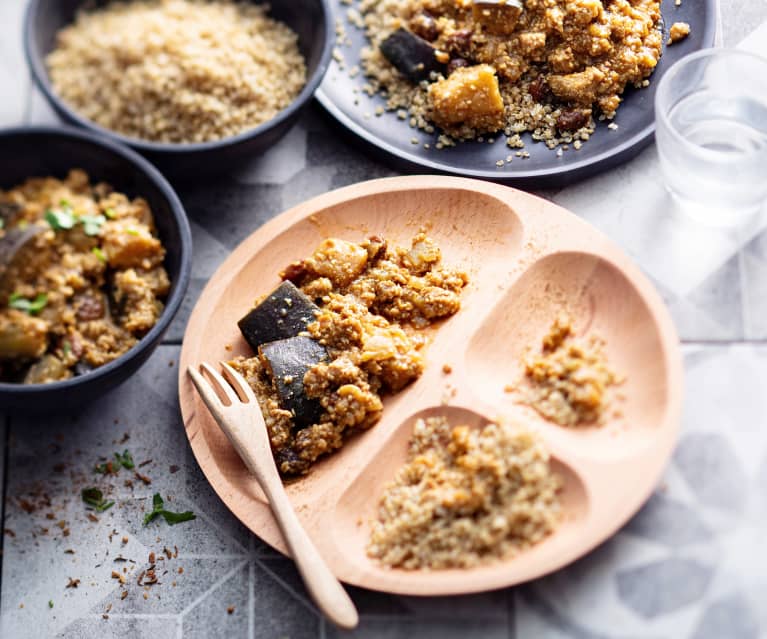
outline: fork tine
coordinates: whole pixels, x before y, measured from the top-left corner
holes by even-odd
[[[213,414],[222,409],[223,405],[219,397],[208,382],[191,364],[187,369],[187,372],[202,399]]]
[[[240,374],[228,364],[222,361],[220,363],[223,371],[223,375],[236,391],[242,401],[247,402],[256,403],[256,398],[250,386],[241,374]]]
[[[218,393],[220,397],[224,395],[231,405],[239,403],[239,398],[232,388],[214,368],[205,362],[201,362],[200,367],[208,376],[211,385]]]

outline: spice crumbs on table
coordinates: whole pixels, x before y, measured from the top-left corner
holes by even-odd
[[[444,364],[442,368],[442,372],[447,375],[452,373],[452,368],[448,363]]]
[[[227,609],[227,612],[230,616],[235,611],[235,607],[233,606],[229,606]]]

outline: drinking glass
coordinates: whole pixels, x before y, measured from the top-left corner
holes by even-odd
[[[767,198],[767,59],[740,50],[719,48],[699,51],[677,61],[660,80],[655,97],[656,139],[661,168],[667,187],[684,210],[703,222],[718,225],[730,225],[759,210]]]

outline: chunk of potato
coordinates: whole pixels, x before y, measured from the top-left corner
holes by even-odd
[[[485,64],[457,69],[448,77],[429,86],[429,94],[433,107],[433,119],[440,127],[448,128],[462,123],[481,131],[496,131],[504,126],[504,107],[496,75],[492,66]]]
[[[33,317],[15,309],[8,309],[0,313],[0,359],[32,359],[39,358],[45,351],[47,347],[47,337],[48,327],[47,322],[39,318]]]
[[[312,272],[322,277],[326,277],[339,286],[345,286],[364,270],[368,259],[368,254],[366,249],[354,243],[334,238],[330,238],[323,241],[315,251],[305,262],[306,267]]]
[[[153,236],[146,225],[130,220],[114,220],[103,225],[102,249],[106,256],[110,267],[120,269],[135,267],[150,268],[162,262],[165,252],[159,239]]]

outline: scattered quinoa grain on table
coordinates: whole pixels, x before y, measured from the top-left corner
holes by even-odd
[[[268,17],[266,5],[226,0],[162,0],[158,1],[113,2],[100,9],[79,12],[75,22],[57,33],[56,47],[46,60],[54,91],[80,115],[108,129],[133,137],[159,142],[180,143],[204,142],[234,136],[271,119],[295,99],[306,82],[306,65],[298,47],[298,36],[285,25]]]

